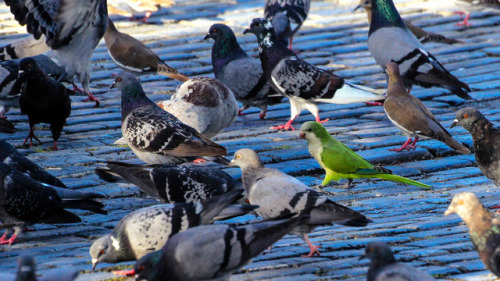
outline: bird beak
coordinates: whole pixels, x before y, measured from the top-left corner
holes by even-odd
[[[299,138],[300,137],[302,139],[306,139],[306,136],[304,132],[300,132]]]
[[[364,254],[363,254],[358,258],[358,262],[359,261],[366,258],[367,256]]]
[[[110,87],[110,89],[116,88],[115,87],[116,83],[114,80],[112,84]]]
[[[453,206],[449,206],[447,210],[444,212],[444,216],[447,216],[453,213],[455,213],[455,210],[451,207]]]
[[[246,34],[250,32],[252,30],[248,29],[245,29],[243,32],[243,34]]]
[[[233,158],[228,165],[228,167],[232,167],[236,166]]]
[[[214,38],[209,34],[207,34],[204,38],[204,40],[206,40],[210,38]]]
[[[450,128],[451,128],[455,127],[458,123],[459,122],[456,118],[451,125]]]
[[[96,259],[92,259],[92,271],[94,271],[98,263],[98,260]]]
[[[361,8],[363,6],[359,5],[357,6],[353,9],[353,13],[354,12]]]

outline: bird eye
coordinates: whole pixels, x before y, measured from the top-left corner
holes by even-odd
[[[104,253],[104,249],[102,249],[99,251],[99,255],[103,255]]]
[[[117,82],[121,82],[122,80],[121,76],[120,78],[119,76],[116,80]]]
[[[457,202],[459,205],[463,205],[464,203],[464,201],[462,200],[458,200],[458,202]]]
[[[468,117],[468,114],[464,114],[463,117],[465,119],[469,118]]]
[[[255,23],[254,26],[259,26],[260,24],[259,23]]]
[[[236,159],[240,159],[241,157],[241,155],[236,155]]]
[[[217,30],[215,27],[213,30],[214,33],[218,31]]]

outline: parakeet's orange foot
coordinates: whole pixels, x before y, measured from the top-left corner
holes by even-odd
[[[117,275],[134,276],[135,274],[135,270],[133,269],[129,269],[131,270],[125,270],[113,271],[111,272],[115,275]]]
[[[365,104],[369,106],[383,106],[383,102],[379,102],[375,101],[376,102],[366,102]]]

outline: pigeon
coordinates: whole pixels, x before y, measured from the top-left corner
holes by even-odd
[[[117,182],[122,178],[136,185],[144,192],[165,203],[184,203],[197,202],[221,195],[227,192],[235,190],[243,190],[242,184],[220,169],[195,165],[155,165],[147,166],[117,162],[107,162],[107,169],[96,169],[96,173],[102,178],[113,182]]]
[[[0,47],[0,61],[4,61],[9,60],[34,56],[42,54],[50,50],[50,47],[45,43],[46,39],[45,35],[41,35],[39,39],[36,39],[31,35],[24,38],[15,41],[4,46]]]
[[[408,20],[402,19],[405,25],[408,29],[422,43],[428,42],[432,42],[448,44],[463,43],[462,41],[451,38],[448,38],[440,34],[428,32],[417,26],[413,24]],[[364,8],[367,14],[369,24],[371,23],[372,13],[372,0],[360,0],[359,5],[353,10],[355,11],[360,8]]]
[[[172,237],[161,250],[150,253],[138,260],[134,267],[136,275],[136,280],[160,281],[229,280],[231,274],[250,262],[251,258],[255,257],[301,223],[307,215],[293,218],[273,221],[268,221],[240,226],[232,226],[220,224],[216,225],[204,225],[191,228]]]
[[[5,133],[12,134],[16,132],[17,130],[13,124],[13,123],[4,118],[0,118],[0,133]]]
[[[323,187],[333,180],[337,181],[344,178],[349,180],[345,188],[349,188],[353,179],[364,178],[375,178],[408,184],[424,188],[431,188],[431,186],[406,178],[392,174],[392,171],[380,166],[374,166],[343,144],[330,135],[326,129],[319,122],[309,121],[302,125],[300,134],[300,138],[308,140],[308,149],[310,153],[317,161],[326,173],[325,177],[322,183]]]
[[[43,72],[32,58],[25,58],[19,63],[19,68],[22,72],[14,85],[12,91],[16,91],[21,88],[20,105],[22,113],[28,115],[30,130],[29,136],[25,139],[24,144],[30,139],[30,147],[32,147],[32,141],[33,137],[41,143],[34,133],[34,126],[39,123],[49,123],[54,143],[50,150],[58,150],[57,143],[65,123],[71,112],[71,101],[69,95],[73,92]]]
[[[272,105],[280,103],[284,96],[270,87],[264,74],[259,60],[249,56],[239,45],[231,28],[223,24],[215,24],[210,27],[209,32],[205,37],[205,40],[209,38],[214,39],[214,44],[212,48],[212,64],[215,78],[231,89],[236,99],[243,104],[239,111],[239,115],[243,115],[243,111],[252,106],[260,108],[260,119],[264,119],[266,115],[268,105]]]
[[[452,138],[451,134],[440,124],[434,116],[423,104],[419,99],[409,94],[405,88],[399,72],[399,66],[395,63],[391,62],[387,64],[386,72],[389,78],[387,96],[383,106],[386,114],[393,124],[401,130],[408,138],[401,148],[389,150],[399,152],[405,149],[407,150],[414,149],[419,136],[423,136],[438,140],[446,144],[457,151],[463,154],[470,154],[470,150]],[[410,145],[413,136],[414,142]]]
[[[188,80],[189,78],[181,74],[174,68],[169,66],[151,50],[141,42],[135,38],[127,34],[118,31],[112,21],[108,18],[107,32],[104,35],[104,39],[110,56],[115,63],[122,69],[135,74],[152,73],[158,73],[183,82]]]
[[[311,0],[265,0],[264,17],[268,20],[272,22],[278,38],[285,46],[289,41],[289,49],[292,50],[293,37],[301,27],[309,12]]]
[[[163,204],[151,206],[139,209],[125,216],[116,226],[112,232],[96,240],[92,245],[89,252],[92,259],[93,271],[99,262],[113,263],[136,260],[151,252],[161,249],[171,237],[189,228],[200,225],[209,223],[228,205],[237,199],[241,194],[243,190],[235,190],[224,194],[201,202],[191,203]],[[117,274],[130,274],[131,272],[114,272]]]
[[[310,215],[309,219],[305,221],[302,225],[293,229],[292,233],[298,236],[306,242],[310,249],[310,253],[305,257],[311,257],[315,254],[319,255],[318,247],[313,245],[310,241],[307,234],[312,231],[317,227],[323,225],[328,225],[334,222],[343,225],[360,227],[365,226],[371,221],[360,213],[336,203],[330,200],[325,196],[309,187],[295,178],[275,169],[265,168],[255,151],[248,149],[241,149],[235,152],[234,157],[229,166],[237,166],[241,168],[242,172],[242,180],[250,203],[261,206],[254,211],[264,219],[274,219],[284,215],[304,213]]]
[[[306,109],[312,113],[318,122],[325,122],[329,120],[320,121],[318,111],[317,102],[337,103],[343,104],[347,103],[364,102],[384,99],[383,94],[376,94],[374,90],[369,88],[348,83],[342,78],[319,68],[305,61],[297,56],[290,50],[278,42],[272,25],[268,20],[261,18],[257,18],[252,21],[250,28],[245,30],[243,34],[252,33],[256,35],[259,43],[259,54],[264,74],[275,90],[290,98],[291,112],[291,118],[285,125],[273,127],[271,129],[290,129],[295,130],[291,125],[295,118],[299,116],[302,109]]]
[[[15,83],[18,76],[18,68],[17,63],[8,62],[0,63],[0,119],[6,119],[5,113],[9,112],[10,108],[14,107],[19,108],[19,102],[20,92],[12,92],[12,88]]]
[[[25,174],[34,180],[42,183],[63,188],[67,188],[62,181],[55,177],[33,162],[20,153],[17,149],[6,141],[0,140],[0,163],[6,164],[20,172]]]
[[[368,40],[369,51],[379,66],[385,69],[387,62],[394,62],[398,64],[404,83],[407,88],[411,89],[412,85],[418,85],[425,88],[434,87],[439,87],[444,88],[464,99],[473,99],[467,93],[470,89],[468,85],[460,81],[445,69],[432,54],[425,51],[420,41],[408,30],[391,0],[372,0],[372,20],[370,24]]]
[[[500,220],[490,213],[488,211],[482,204],[478,198],[472,193],[464,192],[455,195],[444,214],[446,216],[453,213],[459,215],[468,227],[470,236],[473,244],[486,268],[498,277],[500,277],[500,264],[498,261],[500,258]]]
[[[35,180],[4,163],[0,163],[0,219],[2,222],[0,228],[7,228],[7,231],[0,238],[0,244],[12,244],[20,233],[25,225],[37,223],[74,223],[81,222],[80,217],[64,209],[77,209],[88,210],[102,214],[107,214],[101,203],[93,200],[95,198],[102,198],[103,196],[99,194],[91,192],[84,192],[52,186]],[[6,239],[11,227],[15,229],[14,234],[8,239]]]
[[[41,277],[37,279],[36,272],[36,267],[35,262],[32,256],[27,255],[19,256],[18,261],[17,276],[9,280],[22,281],[73,281],[78,277],[79,273],[78,271],[70,267],[68,268],[64,268],[52,269],[47,272]]]
[[[107,29],[107,0],[90,0],[86,1],[74,0],[49,0],[41,1],[19,0],[4,0],[16,19],[22,25],[27,25],[27,31],[33,34],[36,40],[43,34],[46,38],[46,43],[51,49],[46,53],[33,57],[44,72],[57,77],[59,81],[65,81],[74,82],[74,77],[77,76],[89,100],[95,101],[97,107],[100,101],[94,97],[90,91],[89,85],[90,77],[90,59],[95,48]],[[9,61],[14,63],[19,60]]]
[[[500,1],[496,0],[453,0],[454,4],[459,8],[468,12],[458,11],[454,13],[459,15],[462,20],[464,13],[466,15],[462,22],[455,24],[458,26],[462,26],[469,27],[470,25],[469,21],[470,16],[470,12],[475,11],[485,10],[486,9],[500,11]]]
[[[370,266],[367,273],[367,281],[387,281],[391,280],[412,281],[427,281],[436,280],[430,276],[430,275],[408,265],[396,262],[396,260],[391,249],[385,242],[377,241],[368,243],[365,249],[365,255],[361,256],[360,259],[366,258],[370,258]]]
[[[205,137],[189,126],[183,123],[173,115],[163,110],[148,98],[145,94],[140,83],[134,75],[127,73],[121,73],[115,79],[112,88],[116,87],[121,90],[121,96],[122,133],[128,145],[137,156],[143,161],[149,164],[179,164],[201,156],[217,157],[217,160],[224,164],[229,162],[222,156],[227,155],[227,151],[223,146],[219,145]]]
[[[482,173],[488,178],[492,180],[497,187],[500,187],[500,128],[496,127],[481,114],[477,109],[470,107],[459,109],[456,114],[456,118],[452,123],[451,128],[457,125],[463,126],[471,135],[473,139],[474,151],[476,162]]]
[[[238,104],[231,90],[216,79],[207,77],[195,77],[185,82],[178,87],[170,100],[158,102],[157,105],[163,109],[176,117],[185,124],[191,127],[204,136],[211,139],[234,122],[238,115]]]

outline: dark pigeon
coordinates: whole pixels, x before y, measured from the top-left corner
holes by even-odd
[[[368,40],[369,51],[379,66],[385,69],[387,63],[394,62],[398,64],[400,72],[406,87],[411,89],[412,85],[418,85],[425,88],[434,87],[439,87],[444,88],[464,99],[473,99],[467,93],[471,91],[468,85],[460,81],[444,68],[433,55],[426,51],[419,40],[408,30],[395,7],[392,0],[372,0],[372,20],[370,26]]]
[[[118,181],[122,178],[136,185],[144,192],[165,203],[182,203],[197,202],[221,195],[227,192],[239,189],[244,190],[242,184],[232,178],[231,176],[219,169],[215,168],[196,165],[152,165],[148,166],[115,162],[108,162],[107,169],[96,169],[96,172],[102,179],[114,182]]]
[[[360,257],[361,259],[366,257],[370,259],[370,266],[367,273],[367,281],[388,281],[392,280],[409,281],[428,281],[435,280],[429,275],[417,269],[405,264],[396,262],[396,260],[390,247],[384,242],[377,242],[369,242],[365,249],[365,255]]]
[[[0,228],[8,228],[4,235],[0,239],[0,244],[12,244],[21,232],[24,226],[36,223],[74,223],[81,222],[81,219],[76,215],[65,210],[64,208],[89,210],[101,214],[106,214],[102,204],[93,200],[93,198],[99,198],[104,196],[90,192],[84,192],[52,186],[37,181],[11,167],[4,163],[0,163],[0,219],[2,222]],[[15,232],[9,239],[5,239],[10,231],[10,228],[14,228]]]
[[[353,226],[360,227],[365,226],[372,221],[360,213],[336,203],[330,200],[325,196],[309,187],[295,178],[275,169],[265,168],[257,154],[253,150],[247,149],[241,149],[236,151],[234,157],[228,166],[237,166],[241,168],[242,172],[242,178],[250,204],[253,204],[261,206],[255,212],[264,219],[275,219],[285,215],[302,214],[309,214],[310,218],[306,220],[300,226],[293,229],[292,233],[298,236],[306,242],[310,248],[310,252],[306,257],[310,257],[315,254],[319,254],[318,247],[313,245],[310,241],[307,234],[312,231],[318,226],[336,223],[348,226]]]
[[[253,258],[269,247],[292,229],[300,224],[303,217],[289,219],[263,222],[236,227],[221,224],[200,226],[189,229],[176,235],[170,239],[161,250],[149,254],[138,260],[134,267],[136,275],[136,280],[161,281],[212,280],[228,280],[233,272],[238,270],[246,264]]]
[[[5,133],[12,134],[16,132],[17,130],[12,122],[11,122],[5,118],[0,117],[0,133]]]
[[[205,137],[191,127],[183,123],[173,115],[163,110],[148,98],[145,94],[140,83],[134,75],[127,73],[121,73],[115,80],[112,86],[121,90],[121,96],[122,133],[125,140],[134,153],[143,161],[149,164],[177,164],[194,160],[200,157],[215,157],[216,161],[223,163],[229,163],[223,156],[227,155],[227,151],[223,146],[219,145]]]
[[[243,111],[252,106],[262,109],[259,116],[263,120],[266,115],[268,105],[279,104],[283,98],[282,95],[271,88],[265,77],[259,60],[249,56],[239,45],[231,28],[223,24],[215,24],[210,27],[209,32],[205,37],[205,40],[209,38],[214,39],[214,44],[212,48],[212,64],[215,78],[231,89],[236,99],[243,104],[239,111],[240,116]]]
[[[456,118],[452,124],[451,127],[458,125],[463,126],[472,136],[474,147],[474,153],[477,165],[483,174],[488,178],[492,180],[497,187],[500,187],[500,129],[483,116],[477,109],[471,107],[467,107],[459,110],[456,114]]]
[[[383,94],[367,87],[350,84],[342,78],[319,68],[309,63],[295,55],[291,50],[279,43],[272,25],[269,21],[263,18],[257,18],[252,21],[249,29],[246,29],[244,33],[252,33],[256,35],[259,43],[259,54],[263,71],[266,78],[274,89],[290,99],[291,111],[291,116],[289,120],[285,125],[274,127],[272,129],[294,129],[291,124],[300,114],[303,109],[310,111],[318,122],[325,122],[329,120],[320,121],[317,103],[322,102],[344,104],[348,103],[365,102],[384,99]]]
[[[39,68],[35,60],[28,58],[24,58],[19,65],[19,68],[22,72],[13,87],[13,91],[20,89],[21,95],[19,101],[22,113],[28,115],[30,132],[24,143],[30,138],[30,147],[32,147],[32,141],[33,137],[41,143],[34,133],[34,126],[41,122],[49,124],[54,142],[51,150],[58,150],[57,143],[64,125],[71,112],[71,101],[69,95],[74,93],[63,85],[47,75]]]
[[[500,277],[500,220],[487,210],[473,193],[464,192],[455,195],[452,200],[449,207],[445,212],[445,216],[454,213],[460,216],[468,227],[471,240],[486,268],[498,277]]]
[[[265,0],[264,17],[272,22],[279,40],[285,45],[289,42],[289,49],[292,50],[293,37],[301,27],[309,12],[311,0]]]

